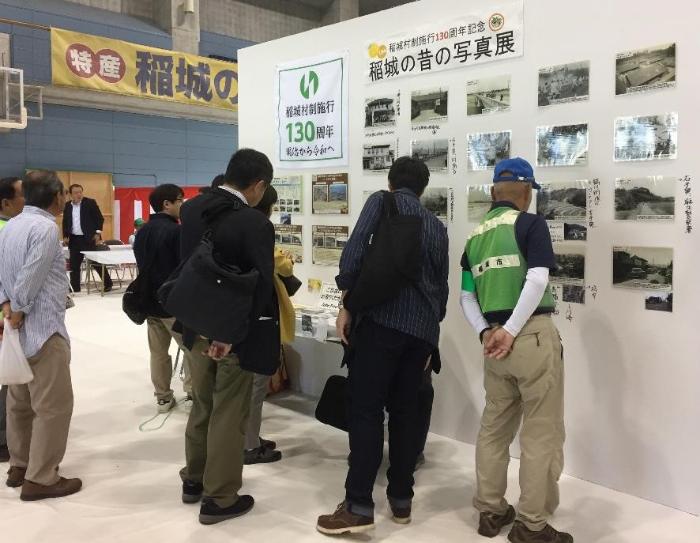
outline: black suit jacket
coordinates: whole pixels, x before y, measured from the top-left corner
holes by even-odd
[[[84,236],[88,239],[92,239],[97,230],[103,230],[104,218],[96,201],[90,198],[84,197],[81,202],[80,216],[81,228]],[[72,202],[68,202],[65,206],[63,216],[63,233],[64,237],[70,237],[72,234],[73,220],[73,206]]]

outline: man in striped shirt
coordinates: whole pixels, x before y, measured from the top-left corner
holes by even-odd
[[[413,474],[424,436],[424,416],[419,398],[430,356],[438,346],[440,323],[445,316],[448,293],[448,238],[446,228],[439,219],[422,205],[419,198],[429,182],[429,170],[422,161],[408,157],[400,157],[389,171],[389,187],[394,196],[399,214],[418,216],[422,219],[421,250],[421,280],[403,289],[396,298],[368,310],[350,335],[351,320],[356,317],[341,307],[337,323],[339,336],[353,350],[349,364],[348,394],[350,398],[349,435],[351,452],[345,500],[333,514],[319,517],[317,527],[320,532],[331,535],[364,532],[374,527],[374,506],[372,491],[383,453],[384,434],[383,423],[385,406],[389,413],[390,466],[387,493],[394,521],[401,524],[410,523],[414,481]],[[377,193],[369,198],[360,215],[341,257],[339,274],[336,279],[338,287],[344,294],[353,288],[358,278],[369,239],[377,229],[382,215],[383,194]]]
[[[73,405],[73,395],[70,372],[70,345],[65,323],[65,309],[68,290],[64,258],[55,217],[61,213],[65,204],[64,189],[55,172],[37,171],[26,175],[23,184],[25,206],[23,212],[13,219],[0,233],[0,301],[4,313],[13,328],[19,329],[21,344],[34,375],[33,380],[25,385],[10,385],[7,400],[7,432],[11,459],[7,482],[10,487],[22,487],[20,499],[29,501],[65,496],[79,491],[82,485],[80,479],[66,479],[58,475],[58,468],[65,452]]]
[[[0,230],[2,230],[12,217],[17,216],[22,210],[24,206],[24,199],[21,179],[16,177],[7,177],[0,180]],[[9,451],[7,447],[6,432],[6,407],[7,387],[3,385],[0,389],[0,462],[9,462]],[[0,322],[5,320],[0,310]]]

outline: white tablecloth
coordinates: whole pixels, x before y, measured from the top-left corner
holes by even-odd
[[[81,251],[85,258],[95,263],[106,265],[115,265],[136,264],[136,261],[133,249],[129,248],[121,250],[97,251]]]

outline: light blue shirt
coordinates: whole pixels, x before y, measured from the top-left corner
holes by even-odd
[[[23,212],[8,223],[0,232],[0,302],[10,301],[12,310],[25,313],[24,323],[20,330],[20,339],[25,354],[28,358],[36,355],[47,340],[57,332],[70,342],[65,323],[66,299],[69,290],[65,262],[55,218],[49,213],[34,206],[25,206]]]

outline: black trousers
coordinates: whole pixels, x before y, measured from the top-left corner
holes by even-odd
[[[384,407],[389,414],[389,447],[390,467],[387,473],[388,483],[387,496],[398,505],[409,504],[413,496],[415,463],[425,436],[425,414],[418,399],[425,374],[424,368],[433,348],[429,343],[404,333],[384,327],[366,319],[359,325],[352,338],[354,354],[348,368],[350,465],[346,481],[346,498],[351,510],[359,514],[372,515],[374,504],[372,497],[374,483],[382,460],[384,439]]]
[[[70,275],[71,286],[74,292],[80,292],[81,288],[81,280],[80,271],[84,258],[82,251],[94,251],[96,246],[94,239],[89,239],[85,236],[81,236],[71,235],[69,239]],[[105,270],[104,284],[106,289],[111,289],[113,285],[112,279],[110,278],[109,273]],[[93,267],[102,278],[102,270],[101,266],[95,265]]]
[[[426,444],[430,426],[434,396],[434,389],[432,383],[432,368],[428,367],[424,372],[422,381],[418,396],[418,400],[420,407],[420,425],[421,433],[419,439],[418,455],[423,453]]]

